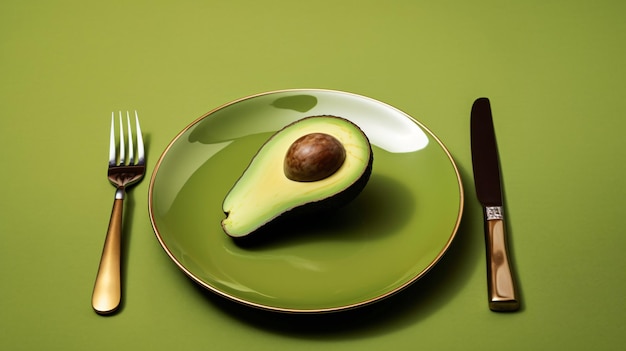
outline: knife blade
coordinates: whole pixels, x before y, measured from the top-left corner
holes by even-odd
[[[491,108],[489,99],[484,97],[476,100],[472,106],[470,127],[471,131],[471,151],[475,186],[478,199],[484,209],[484,222],[487,259],[488,293],[489,308],[493,311],[514,311],[519,309],[520,301],[512,271],[512,267],[507,247],[506,228],[504,219],[502,187],[498,152]]]

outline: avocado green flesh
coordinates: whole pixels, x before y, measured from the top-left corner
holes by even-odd
[[[223,211],[227,216],[222,222],[223,229],[229,236],[236,237],[246,236],[286,213],[302,206],[314,207],[319,202],[327,206],[330,199],[347,191],[371,172],[372,154],[370,143],[364,133],[354,124],[342,118],[330,116],[315,116],[302,119],[287,126],[272,136],[260,149],[241,176],[227,195],[223,203]],[[321,180],[310,182],[301,182],[287,179],[283,167],[285,154],[294,141],[303,136],[312,133],[323,133],[331,135],[341,142],[346,152],[345,161],[335,173]]]

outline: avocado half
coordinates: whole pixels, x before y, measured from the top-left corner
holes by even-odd
[[[223,202],[223,210],[226,215],[221,224],[225,233],[234,238],[246,237],[280,218],[289,218],[307,213],[335,209],[344,205],[355,198],[363,189],[368,181],[372,170],[373,158],[372,148],[367,137],[358,126],[344,118],[333,116],[310,116],[292,123],[277,132],[264,143],[241,176],[228,193]],[[300,180],[289,179],[286,158],[298,140],[313,134],[329,136],[340,143],[345,154],[340,164],[328,174],[317,180],[306,179]],[[319,141],[315,141],[312,146],[319,145]]]

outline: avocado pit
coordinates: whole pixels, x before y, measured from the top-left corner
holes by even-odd
[[[311,133],[298,138],[289,148],[285,156],[284,163],[284,172],[286,177],[291,180],[301,182],[311,182],[324,179],[335,173],[345,161],[346,155],[345,149],[341,142],[331,135],[324,133]]]

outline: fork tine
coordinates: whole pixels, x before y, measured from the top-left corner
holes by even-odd
[[[145,161],[144,146],[143,137],[142,139],[142,134],[138,117],[137,111],[135,110],[136,127],[137,139],[137,149],[138,153],[137,158],[137,164],[139,165],[143,165]]]
[[[128,130],[128,148],[129,150],[128,165],[133,165],[134,163],[134,149],[132,133],[130,120],[129,113],[130,112],[126,111],[127,122]]]
[[[125,162],[125,152],[124,135],[122,117],[122,113],[123,112],[119,111],[120,136],[119,140],[120,140],[119,163],[119,165],[123,165]]]
[[[116,113],[112,112],[111,125],[110,139],[109,158],[109,164],[110,166],[114,166],[116,162],[116,155],[115,136],[115,129],[114,131],[115,125],[114,120],[115,114]]]

